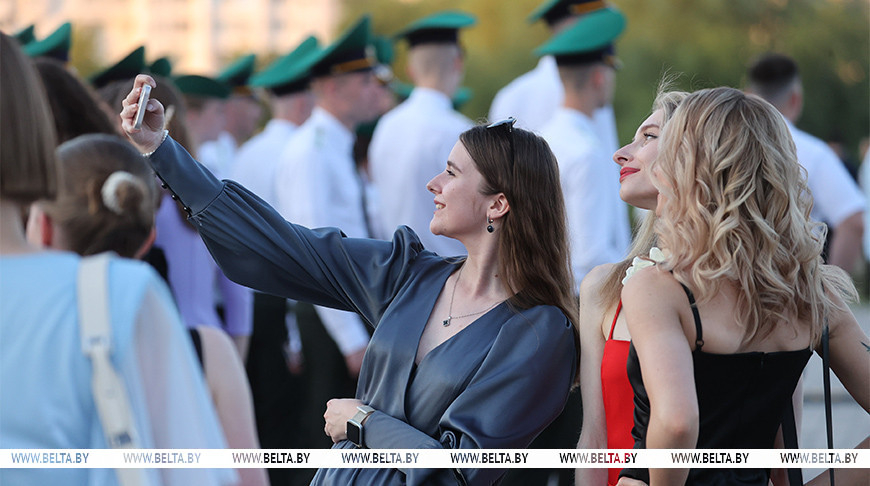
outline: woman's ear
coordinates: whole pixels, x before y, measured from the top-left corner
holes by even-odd
[[[54,230],[51,218],[44,210],[41,204],[37,202],[31,205],[29,211],[28,220],[26,224],[26,238],[30,243],[51,248],[54,238]]]
[[[510,207],[508,201],[503,193],[498,193],[494,198],[489,208],[488,217],[494,219],[498,219],[506,215],[510,211]]]
[[[134,259],[141,260],[145,255],[149,251],[153,245],[156,239],[156,228],[152,227],[148,237],[139,249],[134,255]]]

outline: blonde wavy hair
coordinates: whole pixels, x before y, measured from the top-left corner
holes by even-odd
[[[709,301],[727,281],[738,287],[735,317],[745,329],[743,343],[767,336],[778,323],[799,319],[811,322],[811,338],[814,345],[819,342],[828,308],[835,305],[826,290],[840,293],[846,299],[856,299],[857,293],[849,277],[840,269],[822,264],[821,256],[826,230],[823,224],[811,221],[812,198],[806,183],[805,170],[798,164],[794,144],[782,116],[767,101],[731,88],[715,88],[695,92],[683,100],[662,132],[659,155],[654,165],[655,183],[666,200],[660,202],[661,215],[656,226],[659,241],[671,254],[665,265],[672,270],[676,278],[693,289],[699,302]]]
[[[622,280],[634,257],[639,256],[643,257],[649,254],[650,249],[656,245],[657,239],[655,228],[656,217],[654,211],[648,211],[634,233],[631,245],[627,254],[627,258],[614,265],[606,277],[600,291],[600,301],[606,308],[615,307],[619,301],[622,288]],[[662,110],[661,130],[668,123],[679,104],[689,93],[681,91],[667,91],[674,81],[673,75],[663,79],[659,87],[656,98],[653,103],[651,113]]]

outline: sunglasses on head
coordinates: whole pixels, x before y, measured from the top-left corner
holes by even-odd
[[[514,157],[515,157],[513,136],[512,134],[514,125],[517,120],[513,117],[508,117],[508,118],[494,122],[486,126],[487,130],[494,129],[499,130],[507,134],[510,146],[510,157],[511,167],[514,167]]]

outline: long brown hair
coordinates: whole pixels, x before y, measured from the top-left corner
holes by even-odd
[[[573,279],[570,267],[566,213],[556,159],[544,138],[517,128],[496,127],[489,129],[483,126],[476,126],[461,134],[459,138],[485,180],[481,192],[488,195],[504,193],[511,210],[503,217],[498,234],[499,258],[499,274],[504,276],[504,282],[511,297],[509,303],[520,310],[540,305],[551,305],[559,308],[572,323],[576,349],[579,354],[578,307],[573,295]]]
[[[117,127],[100,106],[101,101],[91,87],[71,72],[60,62],[52,58],[41,57],[34,61],[35,65],[45,87],[56,129],[58,143],[62,143],[87,133],[99,133],[119,135]]]
[[[30,60],[21,50],[17,41],[0,31],[0,120],[0,197],[25,204],[43,198],[53,198],[56,191],[56,167],[54,153],[56,144],[55,131],[43,86]]]

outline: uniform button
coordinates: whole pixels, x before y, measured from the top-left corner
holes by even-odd
[[[189,207],[185,207],[183,208],[186,212],[190,213],[191,211]]]
[[[172,194],[171,197],[173,200],[177,200],[178,198],[178,196],[174,194]]]
[[[161,187],[164,189],[167,189],[168,187],[169,186],[165,183],[161,183]]]

